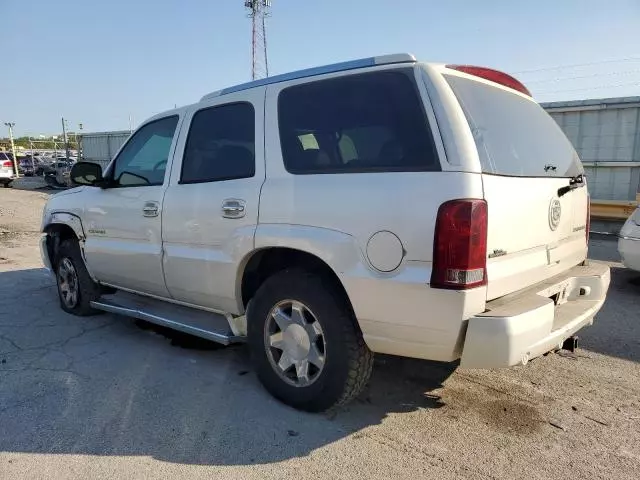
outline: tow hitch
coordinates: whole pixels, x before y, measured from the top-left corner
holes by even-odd
[[[562,350],[566,350],[572,353],[574,353],[578,346],[578,337],[576,336],[572,336],[563,341]]]

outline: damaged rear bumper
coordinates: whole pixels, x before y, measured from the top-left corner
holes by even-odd
[[[610,269],[606,264],[595,263],[588,265],[575,267],[561,275],[529,288],[487,303],[487,311],[469,319],[461,359],[461,368],[490,368],[507,367],[526,363],[532,359],[562,346],[563,342],[581,328],[592,323],[595,315],[604,303],[610,280]]]

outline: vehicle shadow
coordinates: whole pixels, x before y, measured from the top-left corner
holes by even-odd
[[[587,350],[636,362],[640,362],[640,315],[638,307],[640,303],[640,273],[624,268],[620,263],[620,257],[617,251],[617,237],[613,236],[592,235],[590,243],[589,256],[592,260],[607,262],[611,264],[611,282],[606,301],[602,309],[597,315],[593,325],[579,332],[580,342],[580,347]]]
[[[11,189],[16,190],[35,191],[47,194],[57,193],[57,191],[51,188],[46,182],[44,176],[40,175],[36,176],[22,176],[11,183]]]
[[[0,452],[148,456],[170,462],[209,465],[241,465],[275,462],[308,455],[317,449],[386,421],[390,415],[440,407],[444,404],[436,392],[456,369],[456,364],[443,364],[379,355],[376,359],[373,375],[364,393],[350,405],[322,414],[308,414],[286,407],[266,393],[252,371],[245,346],[221,347],[188,337],[172,334],[113,315],[79,318],[65,314],[59,308],[53,280],[41,269],[0,272],[0,419]]]

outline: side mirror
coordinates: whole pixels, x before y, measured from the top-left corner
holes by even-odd
[[[99,186],[103,181],[102,168],[99,164],[90,162],[79,162],[74,164],[69,175],[71,180],[74,185],[78,185]]]

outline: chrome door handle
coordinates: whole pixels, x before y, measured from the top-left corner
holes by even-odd
[[[228,199],[223,201],[222,206],[222,216],[225,218],[240,218],[245,216],[245,201],[237,199]]]
[[[158,202],[147,202],[144,204],[143,211],[143,216],[148,217],[154,217],[158,216],[159,211],[159,207]]]

